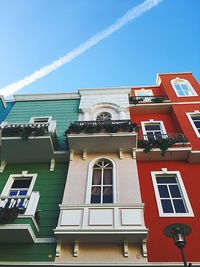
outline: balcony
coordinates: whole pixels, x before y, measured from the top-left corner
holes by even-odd
[[[112,204],[106,204],[102,205],[94,204],[84,204],[80,205],[60,205],[60,215],[58,225],[54,231],[56,238],[62,241],[67,241],[72,242],[75,240],[82,242],[92,242],[96,241],[101,242],[124,242],[124,240],[133,243],[139,243],[146,239],[148,230],[145,226],[143,218],[144,218],[143,213],[144,208],[142,204],[126,204],[122,205]]]
[[[130,96],[129,98],[129,102],[131,105],[131,110],[135,112],[136,114],[138,113],[142,114],[142,113],[146,114],[145,113],[153,112],[156,113],[163,112],[167,112],[169,111],[171,107],[170,100],[165,96]]]
[[[46,162],[50,161],[53,156],[56,144],[56,121],[52,120],[48,123],[30,123],[16,124],[12,124],[5,122],[1,123],[2,135],[1,139],[2,145],[2,149],[1,153],[2,159],[8,163],[19,163],[36,162],[40,161],[41,162]]]
[[[39,230],[38,223],[37,224],[38,214],[37,207],[39,200],[39,196],[40,198],[39,192],[32,192],[31,196],[0,196],[0,243],[35,243],[36,235]]]
[[[136,132],[138,128],[136,124],[131,122],[130,120],[106,120],[104,121],[78,121],[71,123],[68,129],[65,133],[67,137],[69,148],[75,152],[82,153],[85,149],[88,152],[101,152],[99,153],[108,152],[112,153],[118,152],[120,148],[125,152],[131,152],[136,145],[136,140],[137,134]]]
[[[153,160],[151,161],[160,160],[188,160],[191,150],[191,145],[182,133],[175,133],[171,134],[160,134],[151,136],[143,135],[139,135],[138,137],[137,156],[137,160],[146,161]]]

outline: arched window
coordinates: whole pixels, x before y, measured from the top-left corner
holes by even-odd
[[[172,85],[174,90],[175,90],[176,95],[179,97],[198,96],[197,95],[197,94],[192,86],[189,81],[184,79],[176,78],[177,79],[173,79],[171,82]]]
[[[99,121],[104,121],[111,120],[112,117],[110,113],[108,112],[101,112],[101,113],[97,115],[96,120]]]
[[[113,166],[112,162],[106,159],[99,159],[94,165],[92,171],[92,177],[91,194],[90,203],[113,203]]]

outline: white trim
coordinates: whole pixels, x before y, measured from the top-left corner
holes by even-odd
[[[7,106],[7,104],[3,96],[4,95],[0,95],[0,98],[5,109]]]
[[[143,88],[135,90],[134,89],[135,95],[136,96],[142,97],[147,96],[153,96],[153,91],[150,89],[146,89]],[[140,93],[144,93],[144,95],[140,95]]]
[[[171,83],[172,87],[174,90],[178,98],[179,97],[191,97],[198,96],[198,95],[195,90],[192,86],[190,82],[187,80],[182,78],[176,77],[176,78],[171,80]],[[185,84],[187,86],[188,90],[188,92],[189,92],[193,95],[185,95],[183,96],[179,95],[175,86],[176,84],[180,84],[178,83]]]
[[[18,261],[0,261],[0,265],[3,266],[53,266],[100,266],[139,266],[144,267],[142,266],[149,267],[159,266],[158,267],[164,266],[169,267],[167,266],[175,267],[173,266],[182,267],[184,263],[180,262],[139,262],[131,262],[127,263],[123,262],[115,262],[113,259],[113,262],[103,262],[99,263],[91,262],[81,262],[75,263],[77,262],[59,263],[55,263],[54,261],[48,262],[39,262],[29,261],[31,262],[23,261],[24,262]],[[192,262],[192,266],[200,266],[200,262]]]
[[[166,267],[170,266],[175,267],[173,266],[182,267],[184,263],[180,262],[142,262],[133,262],[118,261],[113,260],[113,262],[102,262],[101,260],[101,263],[89,262],[81,262],[77,263],[73,262],[65,263],[55,263],[54,266],[130,266],[134,267],[139,266],[144,267],[153,267],[157,266],[159,267],[166,266]],[[192,262],[192,266],[200,266],[200,262]]]
[[[29,123],[35,124],[39,124],[48,123],[52,120],[52,116],[38,116],[36,117],[31,117],[29,121]],[[45,122],[36,122],[33,120],[37,119],[35,120],[40,119],[49,119]]]
[[[87,181],[86,196],[85,200],[86,204],[91,204],[90,202],[91,196],[91,189],[92,181],[93,167],[95,163],[96,162],[101,159],[106,159],[112,162],[113,166],[113,199],[113,203],[97,203],[95,204],[100,205],[113,204],[118,202],[117,199],[117,166],[116,162],[112,159],[106,156],[103,156],[96,158],[89,163],[88,168]],[[96,203],[92,203],[92,206],[94,204]]]
[[[179,171],[167,171],[164,169],[165,171],[152,171],[151,174],[153,184],[154,188],[154,191],[156,199],[159,215],[161,217],[194,217],[194,214],[185,188],[181,175]],[[164,213],[162,207],[162,205],[160,199],[158,188],[156,180],[156,176],[160,175],[159,176],[167,177],[167,175],[173,175],[177,178],[180,188],[186,207],[188,211],[187,213]]]
[[[32,94],[18,95],[14,95],[14,99],[16,102],[19,101],[29,101],[38,100],[36,101],[45,100],[57,100],[74,99],[80,99],[80,95],[77,93],[59,93],[55,94]]]
[[[197,129],[193,121],[191,116],[194,115],[199,115],[200,118],[200,112],[187,112],[186,114],[192,127],[198,138],[200,138],[200,134]]]
[[[40,262],[41,261],[36,262],[30,261],[31,262],[23,261],[24,262],[18,261],[0,261],[0,266],[55,266],[54,261],[48,262],[42,262],[44,261]]]
[[[55,238],[36,238],[35,243],[56,243],[57,242]]]
[[[10,175],[1,193],[1,195],[6,196],[7,196],[10,189],[14,180],[16,179],[14,178],[26,178],[31,177],[32,179],[31,178],[31,183],[27,192],[28,193],[26,194],[30,196],[34,186],[36,180],[37,174],[29,174],[28,171],[22,171],[22,173],[20,174],[10,174]]]

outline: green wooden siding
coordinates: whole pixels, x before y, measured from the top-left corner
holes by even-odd
[[[68,167],[67,163],[57,163],[53,172],[49,171],[49,164],[42,163],[44,164],[8,164],[5,169],[3,173],[0,174],[0,192],[2,191],[5,185],[10,174],[20,174],[24,171],[28,171],[28,173],[32,174],[37,173],[37,176],[33,191],[40,191],[40,197],[38,206],[38,210],[40,210],[40,216],[39,233],[35,231],[37,238],[50,238],[54,237],[53,229],[57,226],[58,219],[59,213],[59,204],[61,204],[62,200],[63,193],[65,185]],[[55,258],[55,249],[56,245],[54,243],[50,244],[36,244],[0,244],[0,262],[3,261],[53,261]],[[19,223],[19,221],[24,219],[17,219],[12,223]]]
[[[38,206],[38,210],[40,210],[40,230],[36,237],[53,237],[53,229],[56,227],[59,213],[59,204],[61,204],[67,173],[67,163],[57,163],[53,172],[49,171],[49,164],[8,164],[4,172],[0,174],[0,191],[2,191],[5,185],[10,174],[20,174],[24,171],[28,171],[28,173],[38,173],[36,180],[33,191],[40,191],[40,198]]]
[[[70,123],[76,121],[78,118],[79,113],[78,109],[80,100],[78,99],[67,99],[65,100],[54,100],[28,101],[16,102],[12,109],[6,118],[6,121],[12,123],[28,123],[31,117],[52,116],[54,121],[55,119],[57,124],[56,130],[58,137],[58,149],[61,150],[67,149],[64,134],[65,130],[67,129]]]
[[[2,261],[8,261],[12,262],[16,261],[29,262],[41,262],[45,261],[46,262],[50,262],[55,260],[56,245],[57,244],[54,243],[50,244],[19,244],[21,245],[13,244],[1,244],[0,247],[0,265]]]

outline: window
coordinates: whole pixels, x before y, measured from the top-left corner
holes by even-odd
[[[195,112],[193,113],[186,113],[191,124],[198,138],[199,136],[200,138],[200,112]]]
[[[170,171],[165,174],[162,172],[152,172],[152,176],[154,187],[157,203],[160,216],[164,217],[177,216],[177,217],[182,216],[193,216],[193,214],[191,206],[188,199],[186,191],[179,172],[172,172]]]
[[[153,96],[153,92],[152,90],[148,90],[143,89],[139,90],[135,90],[135,96],[139,98],[142,98],[144,102],[151,102],[151,96]]]
[[[31,123],[40,124],[47,123],[51,122],[49,121],[53,119],[52,118],[51,116],[45,116],[43,117],[31,117],[30,122]]]
[[[176,78],[171,81],[172,87],[173,87],[175,91],[177,96],[179,97],[196,96],[197,96],[197,94],[192,86],[189,81],[188,81],[184,79],[182,79]]]
[[[90,203],[113,203],[113,166],[112,162],[106,159],[101,159],[96,162],[93,167],[92,174],[91,196]]]
[[[14,201],[13,202],[12,198],[8,200],[9,204],[12,201],[13,205],[17,203],[17,205],[19,208],[26,207],[27,201],[26,196],[30,196],[37,176],[37,174],[28,174],[27,171],[25,171],[21,173],[23,174],[14,174],[10,175],[6,184],[1,194],[1,195],[6,196],[13,197]]]
[[[164,125],[162,121],[148,121],[146,122],[141,122],[142,126],[142,130],[144,135],[144,139],[150,140],[155,139],[161,138],[165,138],[166,132]]]
[[[98,116],[97,114],[96,120],[99,121],[106,121],[111,120],[111,114],[108,112],[104,112],[100,113]]]

